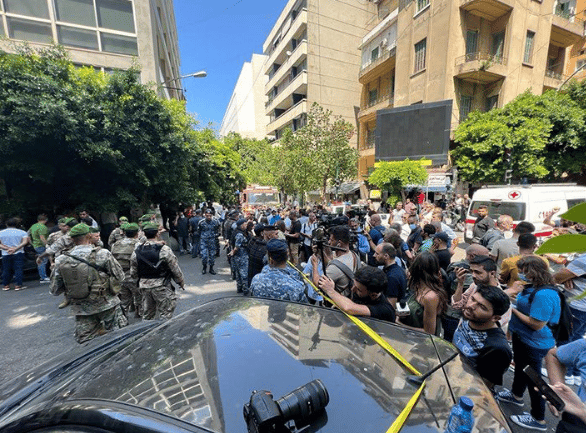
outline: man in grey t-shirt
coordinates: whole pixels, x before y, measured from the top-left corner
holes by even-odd
[[[509,239],[500,239],[495,242],[490,252],[490,257],[497,262],[497,267],[499,270],[503,260],[510,257],[513,257],[519,254],[519,249],[517,245],[518,239],[521,234],[532,233],[535,231],[535,227],[532,223],[525,221],[521,221],[513,230],[513,236]]]

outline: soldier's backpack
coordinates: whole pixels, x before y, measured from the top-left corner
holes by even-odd
[[[530,305],[532,303],[538,291],[547,289],[555,291],[558,295],[560,300],[560,317],[558,323],[548,323],[547,325],[551,330],[557,346],[560,343],[567,342],[572,334],[573,327],[572,314],[564,292],[556,287],[552,286],[544,286],[533,291],[530,295],[528,300]]]
[[[112,245],[111,252],[114,257],[119,263],[125,272],[129,271],[130,267],[130,260],[131,256],[135,249],[138,239],[136,239],[136,242],[130,242],[122,240],[116,242]]]
[[[87,298],[90,294],[92,285],[98,276],[98,272],[79,258],[65,253],[66,258],[62,259],[59,269],[60,274],[63,278],[66,290],[66,296],[71,299],[78,300]],[[90,253],[89,258],[90,262],[95,262],[95,257],[96,249]]]

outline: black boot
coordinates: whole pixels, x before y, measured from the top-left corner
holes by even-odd
[[[202,275],[207,273],[207,265],[203,265],[202,274]]]
[[[214,270],[213,265],[210,265],[209,272],[212,275],[216,275],[216,271]]]

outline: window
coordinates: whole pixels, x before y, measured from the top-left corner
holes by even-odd
[[[93,2],[93,0],[55,0],[56,20],[93,27],[96,27],[96,23]]]
[[[526,207],[525,203],[508,202],[504,201],[499,202],[485,201],[473,201],[469,214],[475,217],[478,215],[478,207],[485,204],[488,208],[488,215],[496,221],[500,215],[508,215],[512,217],[514,221],[521,221],[525,219],[526,211]]]
[[[45,43],[52,43],[53,41],[51,26],[50,24],[41,23],[9,17],[7,17],[8,29],[9,38],[34,42]]]
[[[492,35],[492,47],[491,53],[495,58],[502,59],[504,54],[504,48],[505,32],[501,31]]]
[[[533,48],[535,33],[536,32],[531,31],[527,31],[525,48],[523,62],[529,64],[531,64],[532,60]]]
[[[460,122],[464,122],[472,110],[472,96],[461,95],[460,102]]]
[[[477,53],[478,49],[478,30],[468,30],[467,32],[466,45],[466,50],[467,60],[472,60],[472,58],[469,59],[470,55],[473,54]]]
[[[424,69],[425,69],[426,53],[426,39],[423,40],[416,44],[415,45],[415,56],[414,69],[414,73],[416,73]]]
[[[583,68],[585,68],[586,60],[586,59],[580,59],[576,61],[575,71],[577,71]]]
[[[378,59],[379,55],[379,48],[378,46],[373,49],[372,48],[371,55],[371,62],[373,62]]]
[[[416,11],[418,12],[424,9],[425,8],[430,4],[430,0],[417,0],[417,9]]]
[[[102,33],[101,34],[102,51],[109,52],[131,55],[138,55],[137,40],[135,37],[130,37],[110,34]]]
[[[59,43],[63,45],[89,49],[98,50],[97,35],[95,31],[90,31],[82,29],[68,27],[59,25],[57,28]]]
[[[96,0],[97,11],[99,26],[104,28],[133,33],[135,32],[134,21],[132,7],[132,3],[125,0]]]
[[[7,12],[17,14],[40,18],[49,18],[49,13],[46,0],[4,0],[6,9]]]
[[[497,108],[498,104],[498,95],[493,95],[495,96],[488,97],[486,100],[486,111],[489,111],[495,108]]]
[[[376,89],[372,89],[370,90],[369,91],[369,106],[371,106],[375,104],[377,100],[378,96],[378,90]]]

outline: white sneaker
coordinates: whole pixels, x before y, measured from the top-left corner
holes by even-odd
[[[582,384],[582,380],[581,376],[573,376],[574,381],[574,385],[578,387],[580,387]]]
[[[543,377],[548,377],[548,374],[546,368],[541,368],[541,373]]]
[[[40,284],[44,284],[49,283],[51,282],[50,278],[45,278],[40,280]]]
[[[572,375],[568,376],[565,376],[565,384],[569,386],[573,386],[575,382],[574,381],[574,376],[570,376]]]

